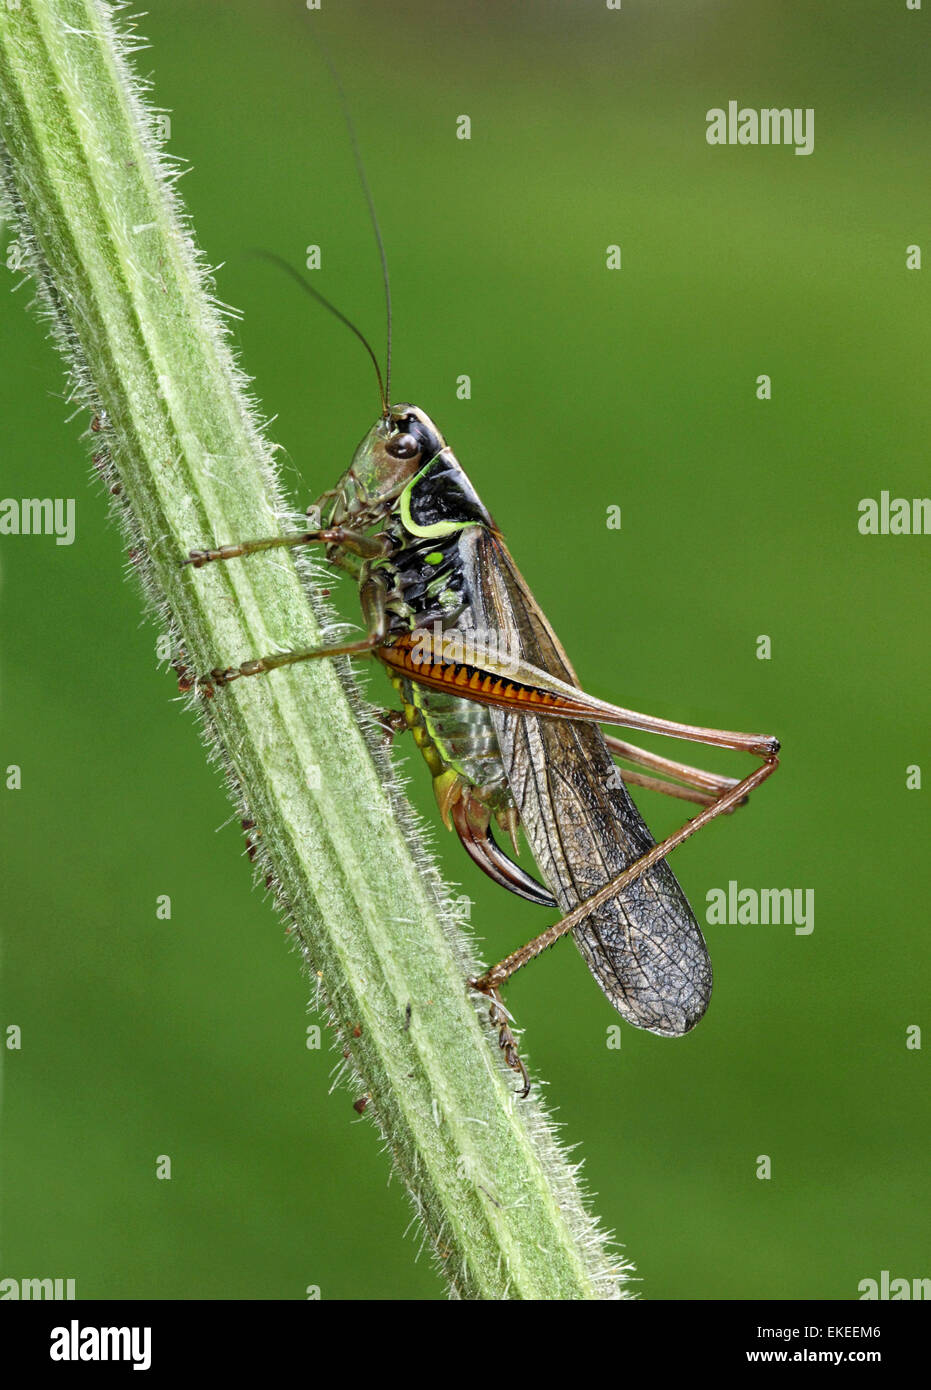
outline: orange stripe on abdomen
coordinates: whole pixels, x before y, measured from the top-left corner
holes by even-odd
[[[469,690],[484,696],[488,702],[495,702],[510,707],[523,705],[534,706],[545,705],[554,710],[565,710],[568,715],[577,711],[584,716],[587,711],[568,698],[533,687],[515,683],[468,665],[454,662],[418,662],[414,655],[412,638],[404,636],[377,650],[377,655],[389,669],[402,670],[412,679],[424,686],[435,688],[459,687],[467,699]]]

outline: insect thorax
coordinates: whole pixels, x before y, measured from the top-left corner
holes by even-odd
[[[393,632],[408,632],[428,645],[436,632],[469,634],[473,626],[471,599],[460,549],[476,526],[493,524],[452,452],[445,449],[411,484],[395,509],[385,533],[393,543],[391,555],[382,564],[387,569],[394,600],[389,599]],[[403,701],[405,717],[435,779],[451,769],[495,810],[510,806],[511,800],[494,726],[487,706],[398,676],[392,680]]]

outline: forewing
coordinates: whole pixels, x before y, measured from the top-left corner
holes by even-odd
[[[620,776],[597,724],[565,721],[491,709],[504,766],[536,864],[562,911],[569,912],[646,852],[655,843]],[[712,988],[711,965],[700,928],[668,863],[661,861],[576,927],[573,934],[597,981],[618,1012],[635,1026],[664,1035],[681,1035],[693,1027],[707,1008]],[[553,630],[531,594],[499,536],[479,529],[463,536],[461,551],[472,593],[476,642],[489,632],[496,636],[500,653],[505,635],[520,657],[575,685],[579,683]]]

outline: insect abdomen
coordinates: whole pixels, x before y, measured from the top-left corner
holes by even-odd
[[[401,698],[407,723],[434,777],[453,769],[471,788],[481,793],[492,811],[510,802],[496,734],[487,708],[477,703],[422,686],[396,675],[391,679]]]

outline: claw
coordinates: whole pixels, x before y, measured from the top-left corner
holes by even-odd
[[[382,729],[384,737],[383,741],[386,747],[392,745],[397,734],[402,733],[407,729],[408,725],[403,711],[384,709],[373,707],[371,712],[375,723]]]
[[[178,689],[180,694],[188,694],[195,688],[208,699],[214,695],[214,688],[209,680],[205,680],[192,673],[185,660],[185,654],[183,649],[171,664],[178,676]]]
[[[514,1019],[504,1005],[496,989],[483,985],[483,979],[469,981],[470,986],[484,994],[489,1001],[489,1021],[493,1027],[497,1027],[499,1034],[498,1046],[504,1053],[505,1061],[510,1069],[520,1074],[524,1085],[518,1094],[524,1100],[530,1095],[531,1083],[526,1067],[519,1054],[516,1039],[507,1021]]]

